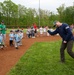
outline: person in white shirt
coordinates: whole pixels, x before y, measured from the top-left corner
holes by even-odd
[[[23,39],[23,34],[24,36],[22,29],[20,32],[21,39]]]
[[[43,33],[45,37],[47,35],[47,31],[46,26],[43,28]]]
[[[22,31],[19,31],[20,40],[19,45],[22,45],[23,33]]]
[[[41,37],[43,34],[43,30],[42,25],[39,29],[40,35]]]

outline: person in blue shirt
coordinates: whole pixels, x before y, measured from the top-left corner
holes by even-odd
[[[17,50],[21,39],[21,38],[19,34],[19,30],[16,30],[14,35],[15,47]]]
[[[4,46],[3,41],[3,37],[1,33],[0,34],[0,47],[2,50]]]
[[[13,43],[14,39],[14,35],[12,30],[11,29],[9,36],[9,44],[10,46],[14,46]]]
[[[54,25],[56,28],[56,30],[52,32],[49,30],[48,29],[48,33],[51,35],[54,35],[58,33],[61,37],[62,38],[62,42],[60,50],[60,56],[61,62],[65,62],[65,56],[64,51],[67,47],[67,51],[69,55],[73,58],[74,58],[74,52],[72,50],[73,46],[73,42],[74,38],[70,28],[68,24],[59,22],[60,21],[56,21],[55,20]]]

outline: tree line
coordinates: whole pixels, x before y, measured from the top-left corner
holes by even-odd
[[[74,6],[73,5],[68,7],[64,7],[66,6],[63,4],[56,9],[58,13],[59,14],[54,14],[56,13],[49,11],[51,10],[46,10],[40,9],[40,13],[39,14],[39,9],[28,8],[20,4],[18,4],[18,5],[13,2],[10,0],[5,0],[4,2],[0,2],[0,23],[3,19],[5,23],[8,28],[15,27],[26,27],[34,25],[32,24],[35,23],[39,26],[39,15],[40,17],[40,26],[47,26],[47,25],[51,27],[54,21],[55,20],[59,20],[59,21],[68,23],[69,25],[73,23],[74,25]]]

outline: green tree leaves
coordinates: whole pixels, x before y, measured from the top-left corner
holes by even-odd
[[[70,24],[74,23],[74,6],[70,6],[65,8],[65,5],[64,4],[58,8],[57,9],[59,16],[59,20],[63,22],[65,22],[69,24]]]
[[[6,0],[2,3],[1,1],[0,4],[0,23],[2,19],[3,20],[4,20],[6,25],[8,26],[6,27],[19,27],[17,26],[21,27],[25,27],[32,26],[34,22],[35,23],[39,26],[39,10],[37,9],[28,8],[20,4],[18,4],[18,5],[14,3],[10,0]],[[56,20],[58,20],[62,22],[66,22],[66,23],[70,24],[74,23],[74,6],[66,7],[65,6],[63,3],[61,6],[57,8],[57,10],[58,14],[53,14],[55,13],[48,10],[44,10],[40,9],[40,26],[46,26],[49,25],[47,26],[52,27],[53,22]]]

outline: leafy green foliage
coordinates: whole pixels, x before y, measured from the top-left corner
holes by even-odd
[[[74,24],[74,6],[66,7],[66,9],[64,4],[61,4],[63,5],[58,8],[57,9],[57,10],[59,14],[59,19],[60,21],[68,23],[69,25]]]
[[[19,27],[25,27],[32,26],[34,22],[35,23],[36,23],[38,27],[39,25],[39,21],[40,23],[40,26],[47,26],[52,27],[53,22],[56,20],[58,20],[62,22],[68,22],[66,23],[70,24],[74,23],[74,6],[66,7],[66,9],[64,4],[62,4],[58,9],[57,7],[58,14],[54,14],[54,12],[52,12],[49,10],[44,10],[40,9],[40,14],[39,13],[39,10],[37,9],[28,8],[20,4],[18,4],[18,5],[14,3],[10,0],[6,0],[2,3],[1,1],[0,4],[0,23],[2,19],[3,20],[4,20],[7,27],[9,28],[16,27],[16,28]],[[40,21],[39,20],[39,15],[40,15]]]

